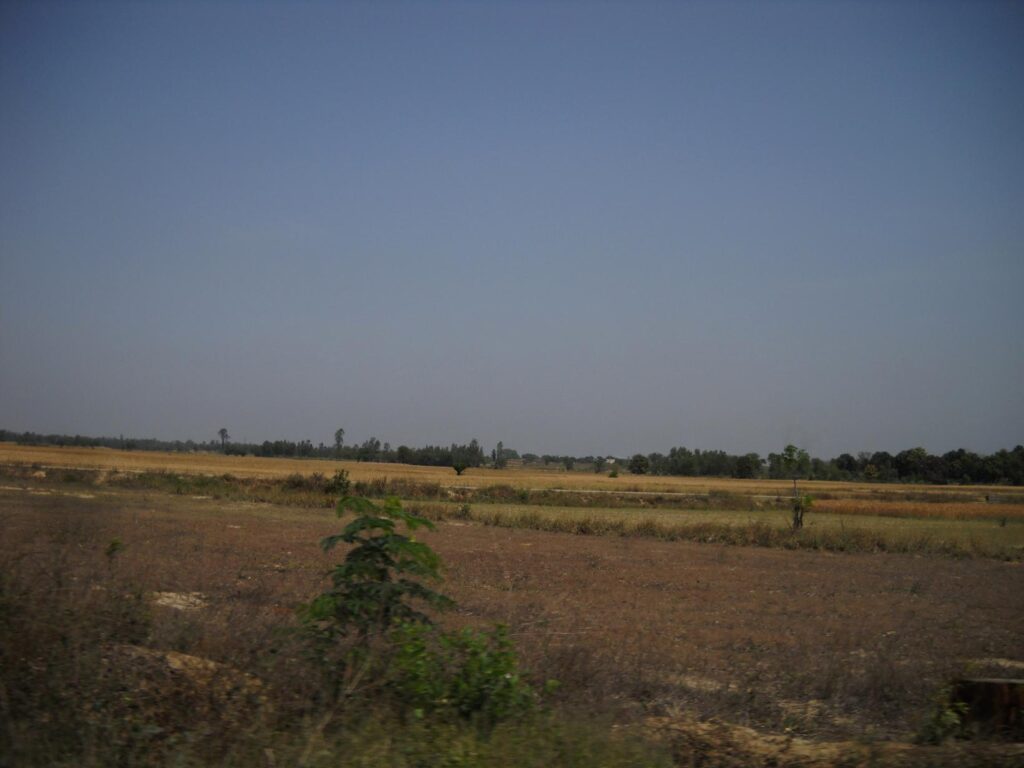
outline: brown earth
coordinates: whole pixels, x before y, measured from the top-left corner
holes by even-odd
[[[558,678],[564,705],[683,722],[711,719],[809,739],[908,739],[920,727],[940,686],[968,670],[983,671],[984,659],[1024,661],[1024,572],[1019,564],[880,554],[841,554],[728,547],[633,538],[591,537],[497,528],[452,522],[424,536],[448,565],[444,587],[460,608],[443,620],[453,624],[502,622],[508,625],[526,666],[540,679]],[[151,644],[242,668],[275,629],[294,622],[294,607],[319,592],[323,572],[340,555],[320,553],[316,542],[339,525],[329,513],[266,505],[223,502],[150,493],[106,490],[96,498],[0,490],[0,526],[8,555],[63,550],[63,557],[98,556],[114,537],[126,547],[109,566],[146,592],[201,593],[207,605],[191,612],[155,607]]]

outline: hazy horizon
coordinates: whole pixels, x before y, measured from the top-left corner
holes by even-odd
[[[0,427],[17,431],[209,440],[224,426],[238,442],[308,439],[329,444],[341,426],[349,444],[374,436],[395,446],[499,441],[521,452],[628,456],[678,446],[766,454],[794,442],[819,457],[921,446],[937,454],[960,447],[986,453],[1024,443],[1024,141],[1024,5],[1017,3],[718,3],[160,4],[8,2],[0,5]]]

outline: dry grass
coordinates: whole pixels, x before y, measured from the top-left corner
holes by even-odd
[[[441,505],[427,503],[416,507],[433,519],[464,519],[496,526],[595,535],[642,536],[661,539],[838,551],[888,551],[959,556],[978,556],[1019,561],[1024,555],[1024,525],[1019,517],[1010,518],[1010,522],[980,518],[966,520],[949,517],[916,517],[865,515],[848,516],[815,509],[808,513],[803,531],[795,535],[790,530],[790,519],[787,513],[776,510],[757,511],[636,509],[561,507],[546,505],[507,504]]]
[[[976,502],[961,494],[872,490],[868,499],[860,486],[850,485],[859,498],[841,497],[834,491],[821,493],[800,535],[789,534],[789,496],[752,495],[718,488],[704,493],[529,489],[506,484],[471,487],[446,485],[400,474],[357,480],[352,487],[356,494],[377,497],[396,495],[438,519],[453,518],[468,503],[471,509],[461,518],[492,525],[558,532],[649,537],[662,539],[837,551],[889,551],[1020,560],[1024,550],[1024,503],[1007,503],[1018,498],[1004,493],[1002,502]],[[31,494],[74,494],[84,497],[125,490],[154,491],[194,497],[320,508],[333,507],[332,478],[319,473],[293,473],[283,476],[247,477],[143,470],[85,469],[54,469],[52,464],[0,464],[0,480]],[[318,463],[269,460],[270,466]],[[400,465],[387,465],[392,470],[408,469]],[[745,484],[734,480],[731,489]]]
[[[1020,566],[988,561],[737,548],[640,538],[581,536],[474,525],[455,520],[424,536],[447,563],[445,589],[461,607],[443,620],[453,625],[507,623],[527,667],[540,679],[561,679],[560,708],[628,721],[653,716],[676,721],[715,717],[741,725],[817,738],[907,738],[920,725],[935,689],[978,657],[1024,660],[1024,573]],[[322,575],[332,560],[317,548],[318,538],[337,529],[339,523],[326,511],[131,491],[108,487],[91,496],[0,490],[0,526],[5,540],[5,563],[29,569],[36,585],[62,584],[39,596],[80,613],[104,609],[104,594],[199,594],[204,602],[193,610],[177,610],[149,603],[144,637],[128,611],[111,641],[141,643],[151,650],[196,656],[257,677],[275,690],[278,710],[299,707],[316,690],[298,661],[278,664],[292,655],[285,630],[294,624],[294,607],[320,590]],[[179,679],[151,670],[126,722],[141,720],[146,707],[162,706],[161,689],[187,701]],[[223,734],[258,727],[247,701],[217,708],[217,730],[199,738],[228,743]],[[81,627],[70,634],[70,658],[83,659],[100,639]],[[683,766],[702,748],[686,740],[677,753]],[[115,537],[126,547],[108,563],[103,551]],[[717,765],[745,765],[744,757],[719,752]],[[73,698],[80,676],[56,693]],[[196,728],[187,717],[177,728]],[[303,744],[292,755],[298,763]]]
[[[238,504],[227,510],[172,496],[154,500],[113,493],[88,499],[62,494],[0,494],[0,527],[5,542],[0,567],[0,765],[79,766],[169,766],[336,765],[429,767],[440,764],[480,767],[586,765],[626,768],[636,765],[668,768],[667,750],[626,734],[547,714],[482,729],[461,721],[403,719],[387,708],[386,691],[371,688],[338,704],[324,698],[331,681],[302,640],[295,608],[320,591],[327,562],[316,541],[334,527],[329,516]]]
[[[523,468],[500,470],[473,467],[458,477],[451,468],[381,463],[227,456],[219,454],[124,451],[102,448],[35,446],[0,443],[0,464],[37,464],[42,467],[79,468],[130,471],[159,471],[184,473],[229,474],[241,477],[281,478],[294,473],[309,474],[318,472],[329,476],[338,469],[346,469],[354,480],[401,479],[424,483],[439,483],[444,486],[479,488],[494,485],[510,485],[516,488],[588,490],[613,492],[707,494],[715,491],[758,496],[784,496],[790,493],[791,485],[788,481],[636,476],[624,473],[618,478],[585,472],[568,472],[551,469]],[[984,496],[1021,495],[1013,489],[1000,486],[938,486],[887,484],[883,485],[816,481],[801,483],[801,487],[816,497],[827,496],[887,499],[906,495],[939,501],[948,499],[982,501]]]
[[[821,499],[815,501],[814,511],[839,515],[878,516],[906,518],[957,520],[965,521],[980,520],[1005,520],[1024,521],[1024,504],[969,502],[954,501],[943,503],[933,503],[917,501],[882,500],[846,499]]]

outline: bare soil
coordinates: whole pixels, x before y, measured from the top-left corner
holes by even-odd
[[[811,740],[909,740],[920,727],[941,687],[959,673],[983,669],[990,659],[1024,662],[1024,572],[1019,564],[886,554],[834,554],[512,530],[451,521],[423,536],[447,564],[444,590],[457,600],[459,609],[441,620],[452,624],[507,623],[526,667],[539,679],[557,678],[564,706],[615,712],[631,721],[688,722],[713,720]],[[116,537],[125,547],[109,564],[147,593],[200,593],[206,604],[190,612],[157,607],[151,645],[248,668],[245,661],[276,629],[294,623],[294,608],[321,590],[323,572],[341,554],[324,555],[318,539],[340,527],[332,514],[319,511],[109,489],[95,495],[53,492],[46,494],[0,488],[0,526],[8,553],[99,553]]]

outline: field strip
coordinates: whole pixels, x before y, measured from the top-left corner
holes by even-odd
[[[792,494],[788,488],[776,493],[749,493],[740,488],[695,488],[691,490],[637,490],[598,488],[583,486],[573,488],[551,487],[525,487],[513,486],[509,483],[495,483],[495,485],[509,485],[519,491],[534,493],[617,496],[635,498],[686,498],[721,495],[732,495],[746,499],[767,501],[785,499]],[[164,472],[215,477],[224,473],[201,467],[184,469],[158,466],[130,467],[113,467],[102,463],[84,464],[44,464],[36,462],[32,465],[43,471],[65,470],[69,471],[82,470],[133,475]],[[942,495],[954,493],[965,496],[973,496],[973,501],[960,503],[996,504],[1002,502],[1003,497],[1017,498],[1019,493],[979,493],[975,489],[922,486],[917,492],[932,495],[934,503],[954,503]],[[847,499],[886,502],[893,496],[899,496],[906,493],[903,486],[883,486],[866,490],[853,487],[817,492],[826,494],[822,502],[834,501],[828,495],[839,493]],[[442,484],[444,488],[455,491],[472,492],[488,487],[484,485],[450,485]],[[394,479],[403,479],[402,469],[407,465],[395,465]],[[246,472],[246,476],[255,479],[271,479],[280,475],[253,475]],[[815,488],[812,483],[806,482],[801,489],[814,495]],[[725,484],[729,478],[714,478]]]

